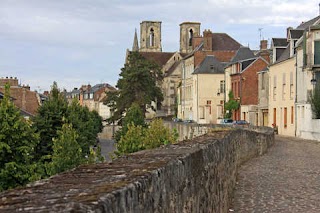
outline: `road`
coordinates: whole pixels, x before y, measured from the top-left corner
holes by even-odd
[[[234,199],[230,211],[238,212],[286,212],[291,213],[296,212],[303,213],[301,212],[313,213],[320,212],[320,142],[306,140],[290,137],[276,136],[276,144],[264,155],[251,160],[244,164],[240,169],[234,195]]]
[[[103,139],[99,138],[100,144],[99,142],[101,149],[101,154],[105,157],[106,161],[110,161],[111,159],[110,154],[112,154],[115,149],[115,145],[114,140],[110,139]]]

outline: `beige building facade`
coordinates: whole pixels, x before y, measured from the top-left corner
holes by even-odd
[[[278,126],[278,133],[282,135],[295,136],[295,112],[294,108],[295,104],[295,87],[296,83],[295,68],[295,57],[291,57],[287,59],[273,64],[269,68],[269,105],[268,110],[269,114],[268,121],[270,127],[274,126]]]

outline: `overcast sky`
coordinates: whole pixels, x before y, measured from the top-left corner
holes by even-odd
[[[115,86],[120,70],[123,66],[127,47],[131,50],[135,28],[139,31],[140,22],[147,20],[156,21],[162,21],[162,49],[166,52],[173,52],[179,50],[179,24],[186,21],[201,22],[201,31],[208,29],[214,32],[226,32],[243,45],[248,46],[252,49],[258,49],[260,36],[259,28],[261,28],[262,38],[269,40],[273,37],[286,37],[286,27],[296,27],[303,21],[316,17],[319,13],[319,0],[215,0],[163,0],[159,1],[145,0],[0,0],[0,77],[17,77],[22,84],[29,84],[32,90],[44,91],[49,90],[53,81],[57,81],[59,87],[69,90],[75,87],[90,83],[92,85],[105,82]]]

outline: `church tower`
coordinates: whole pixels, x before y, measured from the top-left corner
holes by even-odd
[[[162,52],[161,37],[161,22],[157,21],[144,21],[140,23],[140,52]]]
[[[200,35],[200,26],[201,24],[197,22],[184,22],[180,24],[180,52],[183,53],[190,53],[193,49],[193,45],[192,41],[193,37],[199,37]]]

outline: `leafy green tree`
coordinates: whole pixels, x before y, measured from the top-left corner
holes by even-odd
[[[143,112],[137,103],[133,103],[129,109],[128,110],[124,118],[123,117],[122,128],[118,131],[116,132],[115,136],[115,140],[118,141],[120,140],[121,136],[123,136],[127,133],[128,129],[128,125],[133,124],[136,126],[139,126],[146,127],[146,126],[144,118],[144,114]]]
[[[53,139],[53,149],[52,162],[49,163],[48,174],[52,175],[71,169],[79,165],[84,162],[84,158],[82,156],[82,151],[80,146],[77,142],[78,136],[77,131],[73,129],[71,124],[64,124],[61,130],[58,130],[57,135],[58,137]]]
[[[102,119],[96,111],[94,111],[90,112],[88,108],[86,107],[81,106],[77,100],[73,100],[71,104],[68,108],[66,114],[66,118],[67,122],[72,124],[73,128],[77,131],[78,135],[77,141],[80,146],[81,147],[83,156],[85,156],[89,154],[90,150],[90,146],[92,146],[96,144],[96,142],[97,134],[102,131]]]
[[[313,91],[310,96],[310,100],[313,113],[316,119],[320,119],[320,85],[318,82],[315,87]]]
[[[111,107],[114,113],[110,120],[121,120],[124,114],[130,107],[133,103],[137,103],[144,113],[147,105],[151,105],[152,101],[160,103],[163,99],[163,95],[160,87],[159,86],[163,78],[162,72],[160,67],[155,63],[146,59],[140,54],[137,52],[131,52],[128,57],[128,61],[121,70],[120,77],[118,81],[116,87],[119,89],[115,92],[108,92],[107,97],[106,104]]]
[[[32,172],[36,166],[32,164],[34,155],[34,150],[39,140],[38,136],[31,127],[29,123],[22,117],[18,108],[17,109],[10,100],[10,87],[6,84],[4,98],[0,102],[0,191],[5,190],[9,188],[13,188],[17,186],[24,185],[29,182],[29,180],[37,179],[36,174]]]
[[[50,93],[48,101],[44,102],[44,104],[38,108],[37,114],[33,120],[33,125],[34,127],[40,135],[40,142],[36,148],[36,153],[37,159],[44,158],[44,156],[51,155],[53,151],[52,148],[53,143],[52,139],[57,137],[57,131],[60,130],[64,122],[63,120],[66,114],[67,108],[68,107],[67,102],[63,95],[58,88],[57,84],[58,83],[54,82]]]
[[[225,118],[231,118],[234,111],[238,109],[239,109],[240,105],[240,103],[234,99],[234,96],[232,91],[230,91],[228,95],[229,99],[229,101],[225,103],[225,110],[228,111],[225,115]]]
[[[38,113],[33,120],[34,124],[33,125],[34,127],[40,135],[40,143],[37,147],[37,160],[41,159],[48,163],[52,160],[50,158],[53,153],[53,138],[58,138],[58,132],[62,127],[64,123],[68,123],[72,124],[73,128],[78,134],[77,141],[81,148],[83,157],[88,155],[90,152],[90,146],[96,145],[97,135],[102,129],[102,119],[96,111],[90,112],[87,107],[80,106],[78,101],[74,100],[69,107],[68,104],[63,94],[58,88],[56,82],[54,82],[49,98],[43,105],[38,108]]]

